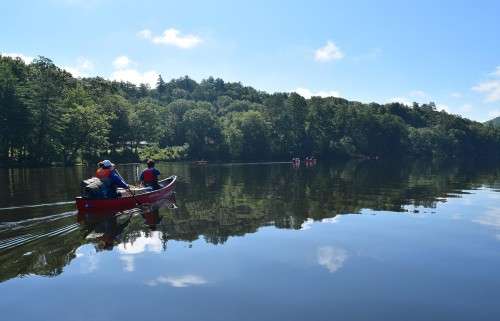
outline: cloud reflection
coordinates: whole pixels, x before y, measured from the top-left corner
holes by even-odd
[[[81,272],[85,274],[91,273],[98,269],[99,263],[99,259],[95,250],[95,249],[88,248],[87,246],[83,246],[83,247],[78,248],[76,252],[76,258],[82,260],[81,263],[80,268],[81,266]]]
[[[135,269],[135,261],[134,256],[128,255],[122,255],[124,256],[120,256],[120,260],[122,260],[124,264],[124,271],[131,272],[133,272]]]
[[[173,287],[181,288],[190,286],[206,284],[208,282],[204,278],[198,275],[193,275],[189,274],[187,275],[179,276],[175,277],[167,276],[159,276],[158,278],[145,282],[149,286],[156,286],[160,284],[167,284]]]
[[[314,220],[310,218],[307,219],[307,220],[302,223],[300,230],[307,230],[311,228],[314,222]]]
[[[330,246],[326,246],[318,248],[317,259],[318,264],[327,268],[329,272],[333,273],[340,269],[343,265],[348,256],[347,252],[343,249],[338,247]]]
[[[300,230],[306,230],[311,229],[314,223],[318,223],[335,224],[339,222],[339,216],[333,216],[335,217],[321,219],[320,221],[316,221],[316,222],[311,218],[306,219],[302,224]]]
[[[340,216],[338,215],[330,218],[325,218],[321,220],[322,223],[335,224],[339,222],[339,220]]]
[[[481,216],[476,219],[472,220],[473,222],[493,227],[493,228],[500,229],[500,208],[490,208],[490,209],[486,211],[484,215]]]
[[[142,253],[146,251],[159,253],[162,249],[162,243],[159,232],[153,232],[151,236],[147,237],[143,232],[142,235],[134,240],[134,242],[123,243],[118,245],[118,249],[119,253],[124,254],[137,254]]]

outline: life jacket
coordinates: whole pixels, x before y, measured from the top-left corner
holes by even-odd
[[[101,181],[107,185],[109,185],[111,182],[110,178],[112,171],[111,169],[103,168],[98,168],[96,172],[96,177],[100,179]]]
[[[143,177],[144,183],[153,183],[157,182],[157,177],[154,173],[154,168],[148,168],[143,171]]]

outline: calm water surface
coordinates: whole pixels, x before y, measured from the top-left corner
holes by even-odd
[[[89,168],[0,169],[0,309],[3,320],[334,320],[500,320],[500,170],[414,164],[399,165],[374,162],[324,165],[295,169],[288,164],[211,165],[202,167],[185,164],[163,164],[158,167],[164,175],[176,174],[180,178],[174,199],[150,207],[101,216],[77,214],[71,201],[79,192],[79,182],[94,170]],[[133,181],[137,169],[133,164],[118,167],[128,181]]]

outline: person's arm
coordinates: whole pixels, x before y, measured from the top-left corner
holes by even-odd
[[[144,182],[144,171],[142,171],[140,175],[140,181],[142,185]]]
[[[116,186],[121,187],[127,189],[130,187],[128,185],[119,174],[114,171],[111,174],[111,179]]]
[[[156,177],[158,178],[161,174],[159,170],[155,168],[154,171]]]

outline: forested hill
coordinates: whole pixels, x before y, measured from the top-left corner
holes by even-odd
[[[500,155],[500,129],[438,111],[433,103],[408,107],[398,103],[384,104],[366,104],[333,97],[326,98],[314,97],[307,100],[295,93],[267,93],[236,83],[227,83],[220,79],[209,78],[198,83],[188,77],[164,81],[160,76],[156,88],[106,80],[100,77],[76,79],[46,58],[40,57],[28,65],[19,59],[0,57],[0,163],[38,164],[92,162],[106,157],[118,161],[132,161],[151,156],[163,160],[186,159],[231,160],[287,160],[294,156],[313,155],[321,159],[356,157],[384,158],[407,157],[439,159],[456,158],[497,159]]]
[[[490,125],[488,124],[498,127],[500,126],[500,116],[498,117],[496,117],[490,120],[485,122],[486,125]]]

